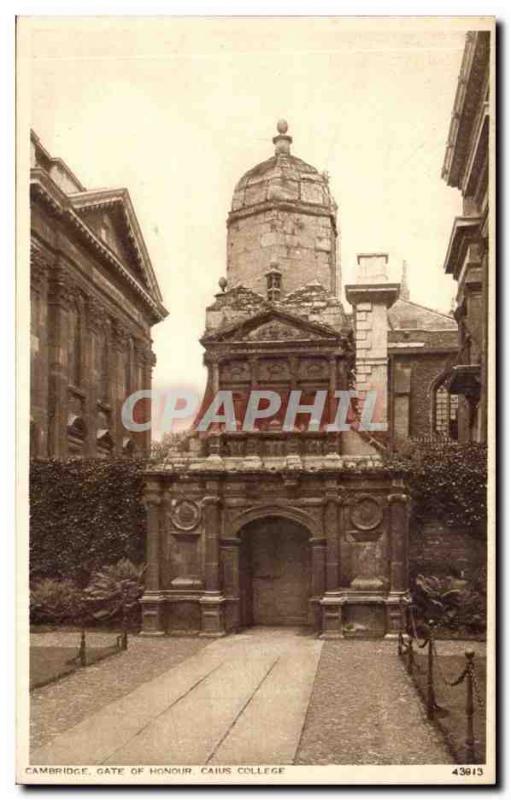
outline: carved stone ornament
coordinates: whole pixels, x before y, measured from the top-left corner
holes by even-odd
[[[360,497],[353,503],[350,514],[351,524],[359,530],[368,531],[375,529],[382,521],[383,517],[383,509],[375,498],[365,495]]]
[[[291,339],[311,338],[298,328],[284,324],[278,321],[270,321],[253,330],[248,334],[247,338],[252,340],[265,341],[279,341]]]
[[[196,502],[186,499],[179,499],[173,504],[170,511],[170,519],[175,528],[182,531],[190,531],[197,527],[201,517],[201,511],[200,507]]]

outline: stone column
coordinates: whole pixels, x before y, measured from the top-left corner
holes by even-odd
[[[203,501],[205,548],[205,591],[200,601],[201,605],[201,635],[211,637],[224,635],[225,631],[223,613],[223,607],[224,599],[220,590],[220,575],[219,542],[221,535],[221,499],[219,495],[219,487],[217,481],[208,481],[206,488],[207,493]]]
[[[49,365],[48,406],[49,415],[48,434],[48,453],[50,457],[64,458],[67,454],[68,383],[67,347],[68,343],[67,324],[67,311],[71,298],[71,289],[66,272],[62,264],[58,263],[51,272],[50,276],[48,300],[48,361]]]
[[[224,611],[225,628],[226,632],[231,631],[238,630],[240,626],[240,590],[239,557],[240,540],[236,537],[222,539],[220,546],[221,564],[223,579]]]
[[[329,384],[328,407],[328,422],[333,423],[335,419],[338,401],[335,397],[335,393],[337,388],[337,359],[335,355],[331,355],[329,358]]]
[[[324,528],[326,543],[326,591],[320,603],[321,611],[321,639],[342,638],[342,602],[339,585],[339,515],[337,487],[335,481],[327,481],[325,489]]]
[[[160,508],[162,502],[161,487],[158,480],[146,480],[143,499],[146,510],[147,525],[146,538],[146,560],[147,564],[145,576],[145,591],[141,601],[142,607],[142,633],[146,635],[161,635],[165,634],[162,610],[164,599],[160,590],[161,513]]]
[[[47,406],[48,398],[48,275],[50,267],[50,261],[38,250],[32,247],[30,267],[31,327],[30,414],[36,429],[31,429],[30,451],[31,457],[46,457],[48,453],[48,410]]]
[[[97,416],[98,386],[100,379],[97,367],[98,336],[104,322],[98,312],[94,298],[89,297],[85,308],[85,322],[86,334],[84,344],[84,367],[87,378],[85,384],[87,388],[86,401],[87,435],[86,452],[89,457],[95,456],[97,449]]]
[[[314,623],[315,629],[321,630],[321,610],[319,603],[323,596],[326,582],[325,578],[326,566],[326,542],[324,538],[314,538],[310,540],[311,550],[311,599],[313,603]]]
[[[336,488],[329,487],[327,482],[325,497],[324,520],[324,526],[326,542],[326,593],[336,591],[339,587],[339,565],[338,560],[339,546],[338,505]]]
[[[400,630],[404,629],[404,615],[407,602],[408,580],[408,496],[404,493],[397,491],[388,495],[389,513],[390,578],[390,590],[386,603],[386,638],[396,638]]]
[[[408,541],[408,496],[403,493],[393,493],[388,496],[390,523],[389,527],[391,555],[391,564],[390,587],[391,592],[407,592],[408,586],[407,539]]]
[[[127,331],[119,320],[115,319],[112,325],[112,340],[113,350],[111,362],[112,366],[111,399],[112,405],[112,434],[114,441],[114,452],[118,455],[122,454],[123,450],[123,438],[128,435],[133,439],[133,433],[125,430],[123,426],[121,412],[123,403],[126,398],[125,375],[125,363],[128,356],[127,351],[128,335]]]

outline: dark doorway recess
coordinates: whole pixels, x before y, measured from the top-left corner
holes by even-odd
[[[311,588],[311,562],[309,532],[302,526],[291,520],[280,517],[268,517],[250,523],[241,531],[240,566],[240,582],[241,622],[243,626],[257,625],[272,626],[305,626],[311,624],[310,594]]]

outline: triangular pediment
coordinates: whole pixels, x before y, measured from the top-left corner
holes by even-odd
[[[331,327],[306,320],[300,317],[286,313],[276,309],[269,309],[251,317],[224,327],[203,337],[203,342],[269,342],[273,343],[299,341],[321,340],[326,341],[336,341],[340,335]]]
[[[98,239],[107,246],[128,270],[153,297],[158,303],[162,300],[160,291],[141,231],[127,189],[111,190],[106,189],[80,192],[69,196],[75,211]]]

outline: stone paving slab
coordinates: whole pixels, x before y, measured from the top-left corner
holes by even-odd
[[[30,691],[30,750],[49,744],[52,739],[113,702],[129,694],[138,687],[167,672],[173,667],[205,648],[209,640],[198,638],[150,637],[130,637],[128,650],[122,652],[43,687]],[[69,633],[64,631],[37,635],[40,640],[48,635],[52,637],[53,645],[69,646]]]
[[[425,717],[424,709],[396,653],[396,642],[374,641],[324,641],[284,629],[253,629],[248,632],[218,640],[123,697],[101,708],[58,736],[46,746],[32,753],[32,764],[263,764],[419,764],[452,763],[440,735]]]
[[[292,764],[301,735],[323,643],[317,639],[302,639],[280,656],[268,674],[266,678],[211,759],[211,764]]]
[[[296,635],[294,631],[265,629],[216,641],[168,672],[145,684],[118,701],[110,704],[53,740],[49,745],[33,752],[31,760],[33,764],[203,764],[216,757],[219,747],[231,753],[237,750],[237,724],[271,672],[272,678],[257,704],[251,708],[248,723],[238,728],[243,741],[243,758],[248,758],[251,747],[258,750],[256,761],[267,763],[291,763],[300,736],[322,644],[319,640]],[[274,734],[268,736],[270,727]]]

